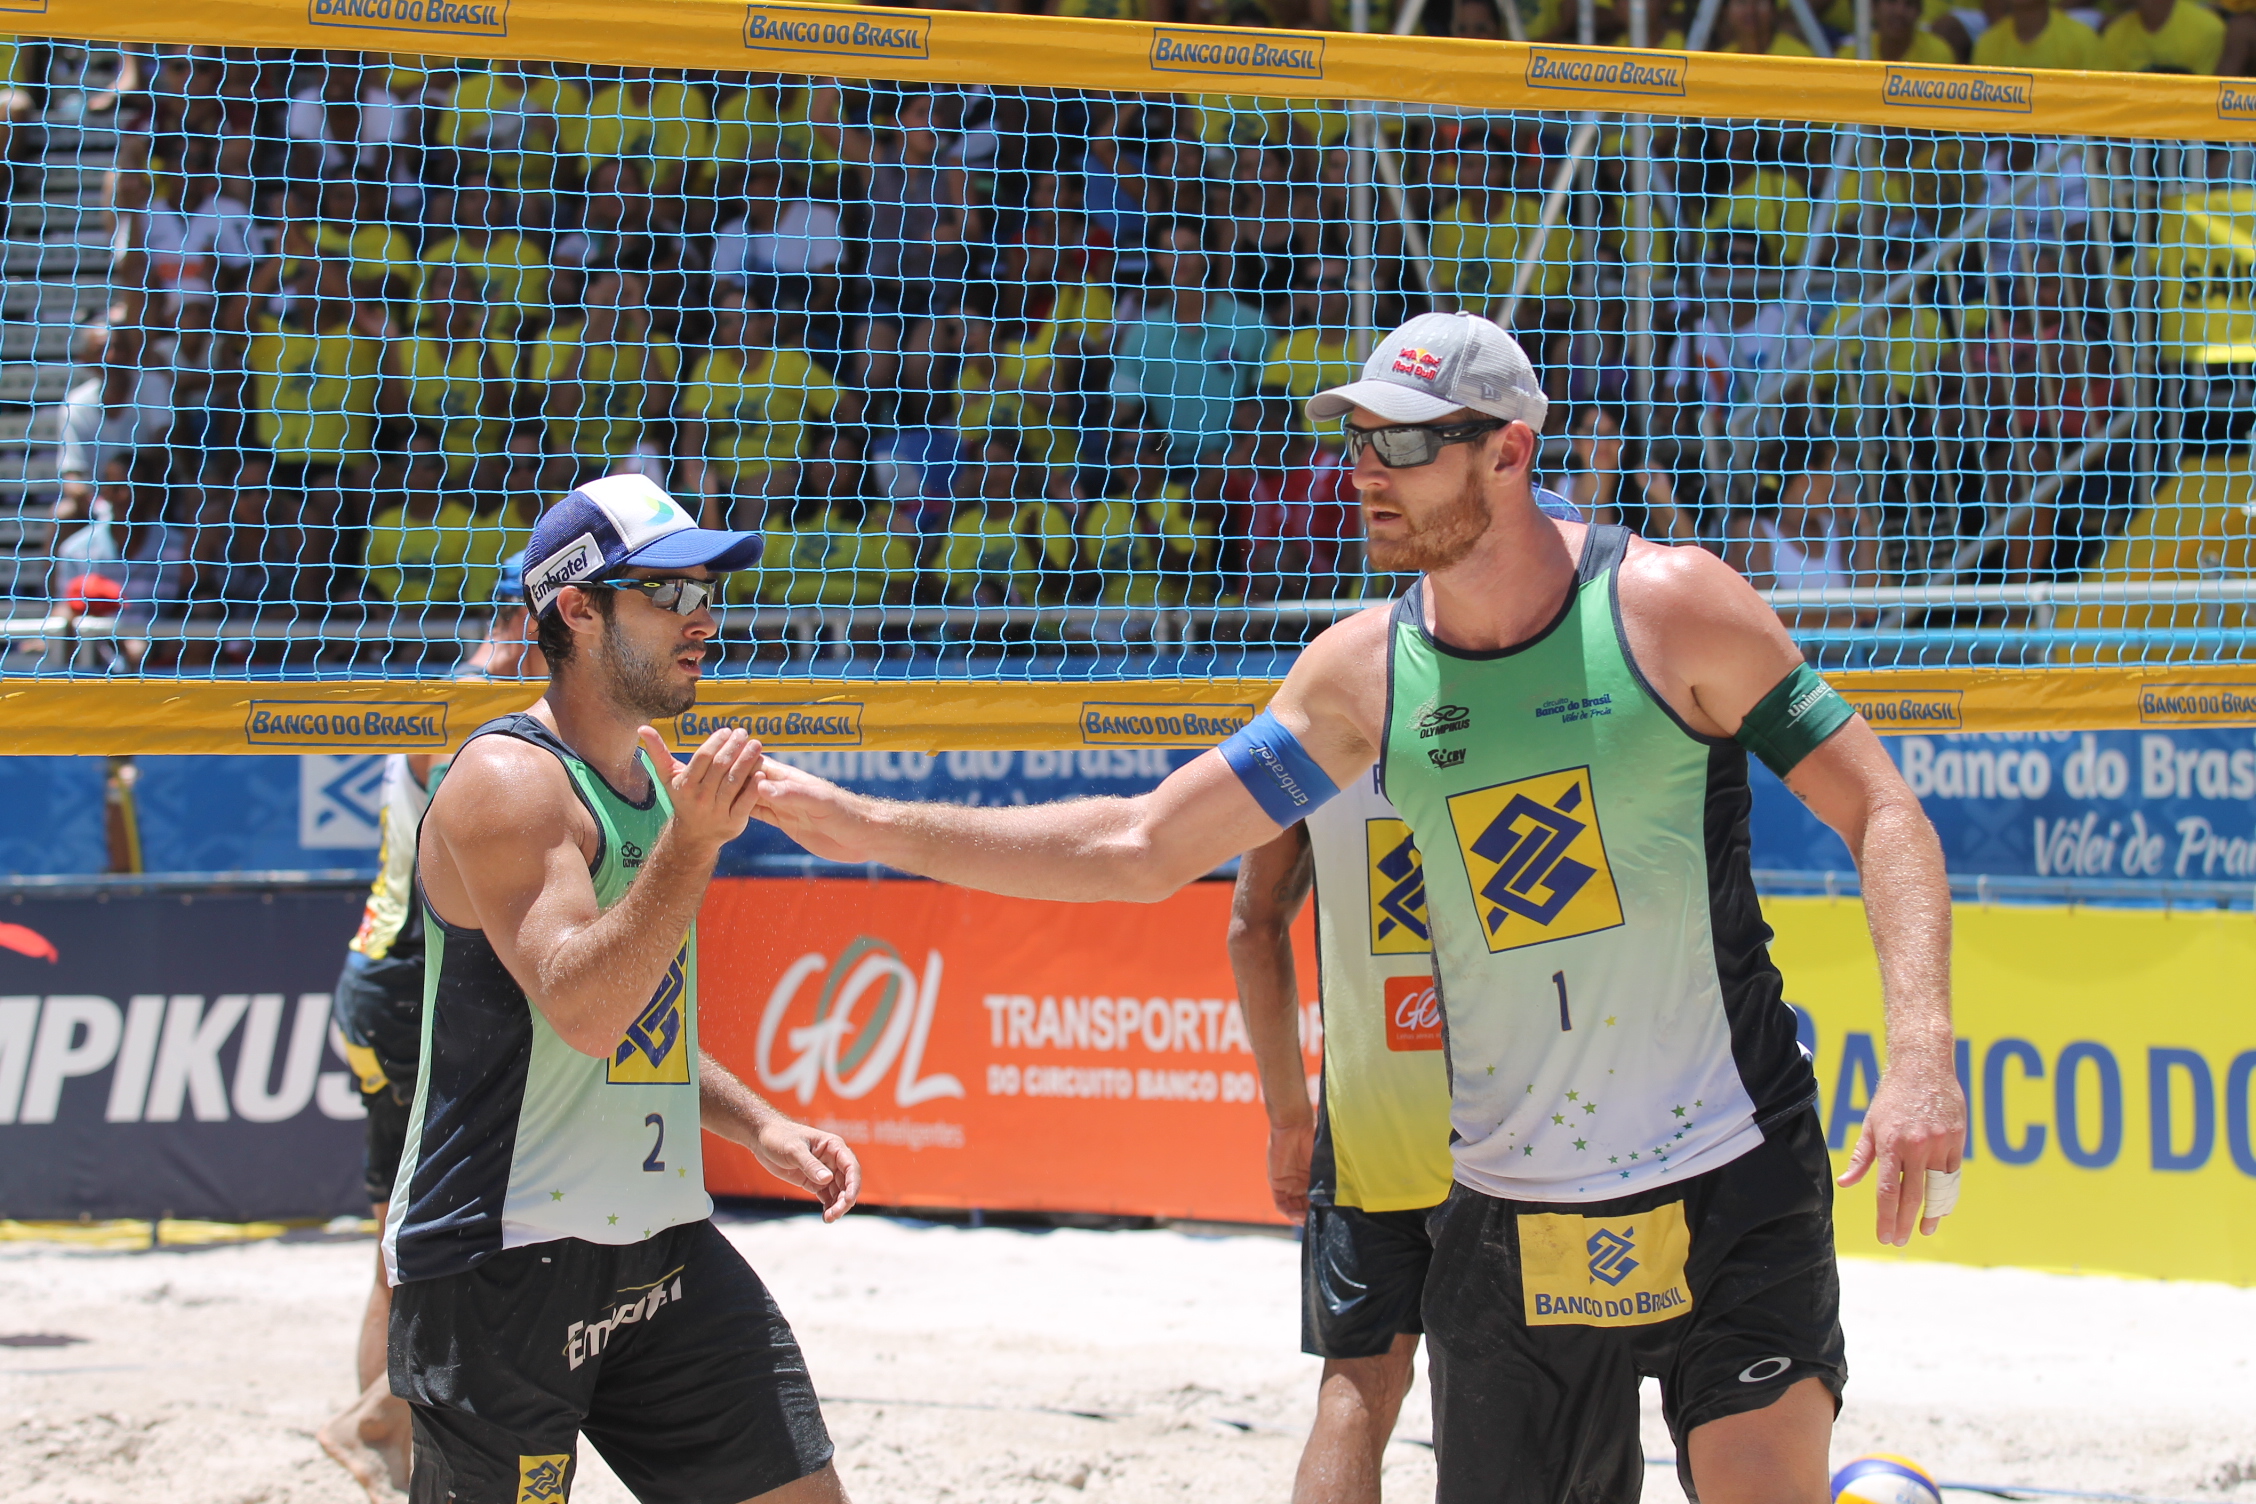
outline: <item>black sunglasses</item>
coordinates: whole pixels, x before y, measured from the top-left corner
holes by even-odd
[[[705,607],[713,598],[716,586],[714,582],[676,578],[656,580],[618,579],[601,582],[605,588],[629,589],[641,592],[654,607],[686,617]]]
[[[1366,447],[1374,451],[1382,464],[1393,469],[1421,467],[1433,463],[1447,445],[1470,441],[1508,425],[1508,420],[1491,418],[1450,424],[1432,425],[1399,425],[1367,429],[1351,423],[1343,423],[1346,462],[1351,466],[1357,463]]]

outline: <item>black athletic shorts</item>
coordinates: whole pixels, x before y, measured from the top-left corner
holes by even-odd
[[[1513,1202],[1457,1187],[1438,1213],[1424,1308],[1433,1391],[1439,1504],[1607,1504],[1638,1499],[1643,1475],[1638,1389],[1641,1377],[1657,1376],[1685,1490],[1692,1494],[1686,1437],[1704,1423],[1766,1406],[1803,1379],[1818,1377],[1838,1402],[1847,1379],[1832,1228],[1830,1167],[1815,1112],[1806,1109],[1771,1127],[1763,1144],[1727,1165],[1680,1183],[1616,1200],[1578,1204]]]
[[[1435,1209],[1368,1212],[1352,1207],[1312,1203],[1307,1213],[1302,1245],[1303,1351],[1329,1360],[1377,1357],[1389,1351],[1396,1335],[1422,1333],[1421,1303],[1433,1246],[1428,1222]]]
[[[643,1504],[737,1504],[821,1470],[833,1451],[797,1340],[763,1283],[710,1221],[698,1221],[622,1247],[561,1240],[504,1250],[463,1273],[400,1285],[394,1290],[389,1345],[390,1388],[413,1406],[414,1466],[409,1493],[415,1504],[564,1504],[582,1433]]]
[[[372,1050],[387,1082],[375,1091],[361,1091],[367,1117],[364,1138],[364,1190],[372,1204],[388,1201],[394,1184],[416,1088],[420,1051],[420,1029],[423,1000],[423,971],[419,957],[372,962],[357,952],[349,952],[333,996],[332,1018],[348,1042]]]

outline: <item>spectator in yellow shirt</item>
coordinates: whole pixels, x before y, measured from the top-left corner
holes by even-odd
[[[485,302],[495,315],[497,331],[513,338],[521,326],[546,318],[549,307],[549,259],[530,239],[507,226],[501,203],[484,182],[474,180],[455,191],[451,230],[428,244],[422,259],[422,279],[427,282],[435,267],[456,266],[468,269],[483,283]],[[427,315],[419,309],[419,322]]]
[[[704,526],[755,529],[770,498],[790,495],[796,483],[811,420],[829,420],[842,395],[832,377],[805,351],[780,344],[776,315],[765,308],[748,312],[742,291],[730,290],[720,294],[710,349],[695,362],[679,402],[679,445],[684,487],[703,497]]]
[[[457,177],[483,177],[517,193],[544,194],[554,191],[563,119],[584,123],[588,105],[584,90],[537,64],[494,63],[485,71],[460,78],[434,130],[438,143],[457,154]]]
[[[670,217],[664,212],[669,205],[678,211],[683,202],[682,190],[690,165],[709,162],[714,144],[714,118],[701,90],[676,78],[659,78],[651,69],[630,69],[623,80],[598,92],[590,103],[584,139],[580,144],[583,171],[592,174],[598,163],[614,159],[635,166],[659,208],[659,218],[678,224],[678,213]]]
[[[1723,16],[1722,36],[1710,50],[1735,54],[1809,58],[1817,55],[1795,25],[1782,25],[1776,0],[1726,0]]]
[[[1325,389],[1357,380],[1362,364],[1351,337],[1346,263],[1335,258],[1302,264],[1292,295],[1292,328],[1271,342],[1258,387],[1265,393],[1304,400]]]
[[[1702,223],[1703,239],[1711,250],[1735,233],[1751,236],[1760,247],[1764,264],[1782,268],[1798,265],[1805,249],[1811,214],[1810,198],[1800,181],[1776,162],[1774,135],[1744,126],[1728,131],[1724,155],[1734,172],[1728,192],[1710,208]]]
[[[496,334],[480,281],[469,268],[443,265],[432,274],[428,290],[432,315],[421,330],[407,338],[389,342],[385,352],[382,409],[387,416],[409,418],[437,441],[452,482],[467,482],[483,461],[501,455],[509,423],[517,364],[517,346]]]
[[[397,606],[459,606],[468,602],[466,564],[474,519],[473,511],[459,493],[447,493],[447,465],[434,435],[418,434],[412,439],[404,477],[396,486],[380,486],[377,511],[370,525],[365,557],[367,586],[372,594]]]
[[[1456,157],[1458,191],[1454,204],[1438,218],[1431,231],[1430,247],[1438,292],[1464,310],[1498,318],[1512,290],[1519,263],[1538,240],[1542,207],[1541,160],[1529,137],[1529,149],[1514,152],[1507,141],[1474,142]],[[1551,322],[1530,312],[1569,294],[1573,272],[1573,236],[1564,218],[1542,240],[1516,323],[1523,327]]]
[[[244,360],[253,388],[252,415],[257,438],[274,456],[277,485],[284,489],[320,489],[363,482],[371,459],[377,421],[382,342],[358,324],[346,269],[341,265],[323,266],[300,310],[288,322],[259,319]]]
[[[526,380],[548,388],[542,405],[553,443],[590,464],[612,469],[630,467],[662,480],[664,468],[652,429],[670,418],[681,363],[677,347],[653,327],[648,308],[647,279],[636,273],[602,272],[588,280],[582,319],[554,326],[526,351]]]
[[[2137,0],[2102,32],[2098,66],[2124,72],[2144,72],[2161,65],[2195,75],[2216,75],[2226,38],[2226,22],[2211,10],[2190,0]]]
[[[1922,6],[1915,0],[1872,0],[1873,60],[1920,65],[1952,65],[1958,61],[1951,47],[1922,23]],[[1842,58],[1856,58],[1856,43],[1853,36],[1841,44],[1836,55]]]
[[[1021,459],[1015,442],[998,436],[983,445],[979,461],[959,471],[959,492],[964,499],[935,556],[935,570],[949,604],[993,606],[1030,605],[1037,602],[1041,580],[1035,557],[1019,527]]]
[[[1978,66],[2012,69],[2094,69],[2102,66],[2100,39],[2090,27],[2052,7],[2048,0],[2015,0],[2008,17],[1989,26],[1975,42],[1971,61]]]

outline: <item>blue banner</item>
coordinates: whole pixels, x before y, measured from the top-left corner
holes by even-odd
[[[103,816],[107,763],[102,757],[0,757],[0,809],[7,813],[0,821],[0,873],[8,876],[99,873],[107,868],[108,855]]]
[[[1900,736],[1883,741],[1936,827],[1952,873],[2039,878],[2226,882],[2256,880],[2256,735],[2244,729]],[[1839,839],[1766,771],[1757,768],[1753,831],[1756,867],[1806,871],[1848,871],[1850,856]]]

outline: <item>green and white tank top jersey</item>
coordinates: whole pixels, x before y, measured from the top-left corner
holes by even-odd
[[[1611,1198],[1715,1169],[1758,1146],[1763,1126],[1810,1103],[1816,1085],[1769,954],[1749,861],[1746,753],[1734,742],[1694,733],[1650,688],[1628,650],[1620,623],[1618,570],[1629,536],[1620,527],[1589,527],[1573,588],[1556,618],[1530,641],[1493,653],[1453,651],[1424,630],[1422,584],[1399,601],[1392,620],[1382,786],[1411,824],[1422,852],[1452,1084],[1456,1179],[1504,1199],[1575,1202]]]
[[[1311,1188],[1311,1199],[1376,1212],[1427,1208],[1447,1198],[1452,1174],[1448,1147],[1450,1094],[1438,1000],[1433,986],[1424,873],[1410,829],[1379,789],[1376,766],[1304,820],[1314,865],[1323,1050],[1322,1096]]]
[[[458,1273],[503,1249],[569,1237],[600,1244],[627,1244],[711,1214],[701,1161],[694,925],[653,995],[606,1058],[586,1056],[562,1041],[500,961],[483,932],[446,924],[425,902],[427,958],[420,1075],[384,1236],[386,1266],[394,1284]],[[630,802],[532,716],[519,714],[489,722],[471,736],[511,735],[555,754],[600,830],[600,848],[590,870],[598,903],[607,910],[623,898],[671,815],[670,801],[655,775],[647,802]]]

